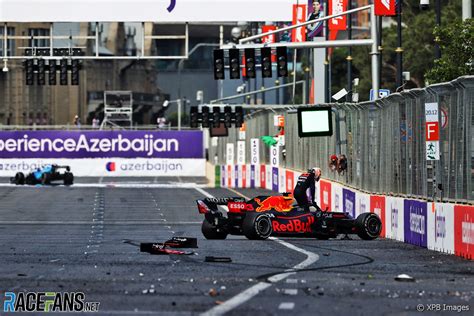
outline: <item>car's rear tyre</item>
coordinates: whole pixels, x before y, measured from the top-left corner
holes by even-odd
[[[51,178],[50,180],[50,175],[47,173],[43,173],[41,176],[41,184],[44,185],[50,184]]]
[[[15,174],[14,183],[17,185],[24,185],[25,183],[25,176],[22,172],[18,172]]]
[[[201,229],[202,233],[206,239],[220,239],[218,240],[226,239],[227,235],[228,235],[227,231],[223,230],[224,229],[219,229],[210,223],[205,219],[204,218]]]
[[[378,215],[374,213],[363,213],[358,216],[356,220],[357,235],[362,239],[367,240],[371,240],[376,239],[380,235],[382,228],[382,223]]]
[[[249,239],[254,240],[262,240],[266,239],[271,236],[273,232],[271,219],[265,214],[262,213],[248,212],[245,216],[242,227],[243,234]]]
[[[64,177],[64,185],[72,185],[74,180],[74,178],[73,174],[69,172],[65,172]]]

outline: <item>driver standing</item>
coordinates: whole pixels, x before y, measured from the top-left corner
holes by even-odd
[[[313,168],[308,170],[308,172],[300,175],[296,184],[293,195],[297,202],[300,207],[304,208],[305,211],[310,211],[309,207],[314,206],[318,211],[322,211],[321,210],[315,201],[315,183],[320,180],[321,174],[321,168]]]

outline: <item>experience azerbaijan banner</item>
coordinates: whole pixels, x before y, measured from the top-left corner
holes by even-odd
[[[78,176],[205,176],[205,163],[203,145],[203,135],[201,131],[13,131],[11,132],[0,132],[0,176],[12,176],[19,171],[26,173],[45,164],[58,164],[70,165],[73,173]]]

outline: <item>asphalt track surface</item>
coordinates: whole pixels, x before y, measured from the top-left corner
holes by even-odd
[[[252,242],[240,236],[230,236],[225,240],[215,241],[205,240],[200,232],[202,217],[197,211],[194,200],[209,195],[217,197],[234,196],[238,193],[224,189],[205,188],[205,179],[174,178],[125,179],[78,179],[74,186],[24,187],[5,184],[0,187],[0,315],[3,310],[4,292],[54,291],[85,292],[87,302],[100,302],[99,315],[196,315],[200,314],[253,315],[421,315],[416,306],[422,304],[427,315],[473,314],[474,264],[464,259],[389,240],[363,241],[359,239],[322,241],[311,239],[288,238]],[[136,244],[140,242],[162,242],[173,236],[198,237],[198,247],[193,255],[152,255],[140,252]],[[450,311],[426,311],[428,304],[466,306],[471,310],[461,313]],[[204,262],[206,256],[231,257],[232,263]],[[243,189],[239,193],[249,197],[271,192],[263,190]],[[393,279],[402,272],[414,277],[416,282],[400,282]]]

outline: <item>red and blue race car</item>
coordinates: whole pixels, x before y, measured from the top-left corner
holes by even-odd
[[[196,200],[199,212],[205,216],[202,225],[202,233],[206,239],[225,239],[228,234],[235,235],[244,235],[249,239],[266,239],[271,236],[306,237],[312,237],[320,239],[336,238],[339,234],[356,234],[365,241],[375,239],[380,235],[382,228],[382,222],[376,213],[362,213],[355,219],[347,213],[315,211],[305,211],[297,206],[292,195],[287,192],[282,195],[274,196],[259,196],[249,200],[240,197],[218,198],[208,198]],[[229,211],[223,210],[222,206],[226,206]]]

